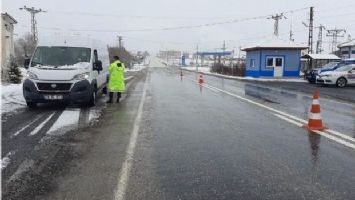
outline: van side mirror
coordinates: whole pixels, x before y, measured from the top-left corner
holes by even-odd
[[[24,61],[24,66],[27,70],[29,68],[30,60],[30,58],[25,58]]]
[[[103,70],[102,63],[100,60],[98,60],[94,63],[93,70],[102,71]]]

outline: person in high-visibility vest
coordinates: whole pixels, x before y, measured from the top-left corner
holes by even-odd
[[[125,91],[125,77],[124,79],[125,64],[120,61],[118,56],[114,56],[114,61],[110,64],[109,69],[109,81],[108,85],[109,91],[109,99],[107,103],[112,103],[113,101],[114,92],[115,93],[117,93],[117,103],[119,103],[121,97],[121,93]]]

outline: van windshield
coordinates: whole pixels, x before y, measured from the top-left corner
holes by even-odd
[[[70,47],[59,47],[61,46],[47,47],[42,46],[38,47],[37,47],[32,60],[31,66],[54,66],[59,67],[57,66],[73,65],[77,63],[84,62],[90,62],[91,54],[90,56],[91,52],[90,48]]]

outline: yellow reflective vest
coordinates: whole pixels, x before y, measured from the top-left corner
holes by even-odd
[[[109,69],[109,82],[108,87],[111,92],[123,92],[125,89],[125,82],[124,75],[125,65],[118,60],[117,60],[110,64]]]

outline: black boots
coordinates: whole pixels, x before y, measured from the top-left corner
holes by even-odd
[[[113,99],[114,93],[113,92],[109,92],[109,101],[108,99],[107,103],[113,103]],[[119,103],[120,102],[121,94],[119,91],[117,94],[117,101],[115,102]]]
[[[114,96],[113,92],[109,92],[109,101],[108,99],[107,103],[112,103],[113,101],[113,94]]]
[[[121,102],[120,101],[121,96],[121,92],[118,92],[117,95],[117,103]]]

